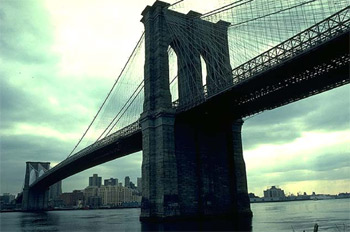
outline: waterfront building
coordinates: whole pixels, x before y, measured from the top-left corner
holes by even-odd
[[[264,191],[264,198],[283,198],[285,197],[284,190],[281,189],[276,187],[277,186],[271,186],[271,188]]]
[[[130,188],[130,178],[131,177],[127,176],[125,178],[124,186],[128,188]]]
[[[136,203],[137,207],[141,202],[141,196],[136,192],[130,188],[128,188],[121,186],[101,186],[98,190],[98,191],[97,195],[101,197],[101,201],[102,205],[107,206],[122,206],[127,203]]]
[[[117,178],[104,179],[104,185],[100,184],[101,177],[95,174],[91,177],[89,177],[89,186],[84,189],[84,197],[85,205],[92,208],[96,208],[101,206],[114,207],[122,206],[129,207],[136,207],[141,205],[141,196],[140,192],[136,190],[136,186],[130,181],[130,177],[126,175],[124,186],[120,183],[119,183]],[[142,186],[140,180],[138,180],[138,185]]]
[[[60,197],[63,202],[62,202],[64,206],[69,207],[81,207],[83,203],[84,198],[84,194],[83,191],[79,190],[74,190],[73,192],[63,193],[60,196]]]
[[[5,193],[1,196],[0,197],[0,210],[7,209],[14,209],[16,206],[15,202],[14,204],[15,197],[16,196],[9,193]]]
[[[109,205],[114,206],[118,205],[118,195],[117,197],[118,191],[117,192],[118,186],[110,185],[103,185],[105,186],[101,186],[98,190],[98,194],[101,198],[101,204],[104,205]]]
[[[4,204],[9,204],[15,199],[15,195],[13,195],[9,193],[3,193],[2,197],[1,195],[0,197],[0,201]]]
[[[350,193],[345,192],[347,193],[339,193],[337,197],[338,198],[350,198]]]
[[[87,199],[87,204],[85,205],[87,205],[91,208],[99,208],[102,204],[102,198],[99,196],[92,196]]]
[[[96,186],[89,186],[85,188],[84,191],[84,201],[86,206],[88,203],[89,196],[90,197],[97,196],[98,192],[98,187]]]
[[[102,184],[102,177],[98,177],[98,174],[93,174],[93,176],[91,177],[89,177],[89,186],[95,186],[100,187]]]

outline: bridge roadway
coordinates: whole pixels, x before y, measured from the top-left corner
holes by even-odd
[[[223,113],[232,114],[232,118],[239,118],[251,115],[266,110],[275,108],[349,83],[350,79],[349,69],[350,59],[349,52],[350,6],[343,10],[295,36],[233,70],[233,83],[210,97],[205,93],[194,101],[186,105],[180,105],[175,101],[173,105],[178,116],[191,114],[195,116],[205,113]],[[142,150],[142,132],[138,121],[87,147],[66,159],[48,171],[31,184],[30,188],[37,189],[45,189],[56,182],[89,168],[126,155]]]

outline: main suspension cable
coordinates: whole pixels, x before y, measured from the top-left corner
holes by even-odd
[[[143,32],[138,41],[131,54],[128,58],[127,61],[124,66],[116,80],[113,85],[111,89],[104,100],[98,111],[80,139],[73,149],[69,154],[67,157],[68,158],[70,157],[79,145],[95,121],[100,112],[107,101],[109,97],[114,89],[119,80],[128,64],[130,62],[131,58],[135,52],[137,48],[141,42],[144,35],[144,32]]]

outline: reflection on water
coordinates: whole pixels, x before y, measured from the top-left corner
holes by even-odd
[[[20,213],[20,227],[24,230],[27,228],[41,228],[46,227],[44,228],[53,227],[59,225],[60,221],[60,217],[58,215],[45,212],[39,212],[35,213]]]
[[[37,213],[21,213],[17,212],[0,214],[0,231],[97,231],[218,231],[222,230],[262,232],[260,231],[279,232],[304,231],[313,231],[313,227],[316,222],[319,226],[319,231],[326,231],[330,232],[339,231],[350,231],[350,199],[340,199],[338,200],[306,201],[294,202],[256,203],[251,205],[252,210],[254,215],[252,221],[219,221],[191,222],[187,221],[183,222],[158,224],[154,223],[142,223],[139,221],[140,209],[89,210],[53,211]]]

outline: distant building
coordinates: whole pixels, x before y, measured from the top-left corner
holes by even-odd
[[[1,210],[6,209],[14,209],[16,206],[15,202],[14,204],[15,195],[13,195],[9,193],[5,193],[1,196],[0,197],[0,208]]]
[[[89,186],[95,186],[100,187],[102,184],[102,177],[98,177],[98,174],[93,174],[93,176],[91,177],[89,177]]]
[[[131,177],[127,176],[125,178],[124,186],[128,188],[130,188],[130,178]]]
[[[338,194],[338,198],[350,198],[350,193],[346,193],[348,192],[344,193],[340,193]]]
[[[99,208],[102,204],[102,198],[99,196],[92,196],[88,198],[87,201],[87,205],[91,207],[92,208]]]
[[[257,196],[256,197],[254,193],[250,193],[248,194],[249,198],[249,199],[251,203],[254,202],[262,202],[263,200],[264,199]]]
[[[120,186],[101,186],[98,190],[98,194],[96,195],[100,196],[102,201],[102,205],[107,206],[122,206],[127,203],[134,203],[135,206],[140,206],[141,200],[141,196],[139,196],[137,192],[136,192],[130,188],[128,188]]]
[[[256,198],[255,194],[254,193],[250,193],[248,194],[249,198]]]
[[[64,203],[60,196],[61,196],[62,192],[62,181],[60,181],[50,186],[49,190],[48,205],[48,206],[53,208],[58,207],[60,207],[64,205]]]
[[[137,178],[137,189],[139,193],[142,193],[142,178],[138,177],[140,178]]]
[[[109,179],[105,179],[104,181],[104,185],[107,186],[114,186],[118,185],[118,179],[116,178],[111,178]]]
[[[62,193],[62,181],[60,181],[50,186],[49,191],[49,201],[51,200],[53,201],[59,199],[59,198]]]
[[[276,200],[281,200],[285,198],[284,190],[281,189],[276,187],[277,186],[272,186],[271,188],[264,191],[264,197],[265,199]]]
[[[2,197],[1,195],[0,197],[0,201],[4,204],[9,204],[15,199],[15,195],[13,195],[9,193],[3,193]]]
[[[76,207],[81,207],[84,199],[84,195],[83,191],[79,190],[75,190],[72,192],[60,194],[62,195],[60,197],[63,202],[63,205],[67,207],[73,207],[78,206]]]
[[[125,186],[118,182],[118,179],[114,178],[106,179],[104,181],[104,185],[99,185],[99,177],[95,174],[89,178],[89,186],[84,189],[84,202],[85,206],[92,208],[107,207],[141,207],[141,196],[140,192],[136,190],[136,186],[130,181],[130,177],[128,176],[125,177]]]
[[[136,186],[135,185],[131,180],[129,185],[130,187],[128,188],[135,189],[136,189]]]

